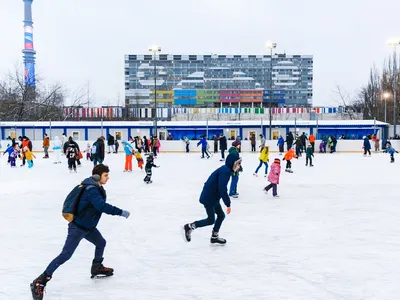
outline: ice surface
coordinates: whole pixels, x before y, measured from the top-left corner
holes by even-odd
[[[184,243],[181,228],[185,223],[206,217],[204,209],[198,200],[203,184],[211,172],[221,164],[217,155],[209,160],[201,160],[198,154],[163,154],[155,161],[162,167],[153,171],[153,185],[143,184],[144,173],[137,168],[131,173],[122,173],[124,154],[106,156],[106,163],[111,167],[110,180],[106,187],[109,202],[131,212],[130,219],[103,215],[98,228],[106,239],[105,265],[115,268],[115,277],[94,281],[89,279],[94,250],[93,245],[83,240],[71,260],[57,270],[47,287],[46,300],[127,299],[292,299],[297,300],[324,299],[398,299],[400,292],[399,278],[400,262],[400,208],[398,193],[400,161],[390,165],[388,154],[373,154],[371,158],[356,154],[316,154],[315,168],[305,168],[305,157],[293,161],[293,175],[283,172],[278,190],[281,198],[275,199],[261,191],[266,184],[261,168],[258,179],[252,175],[258,163],[258,154],[242,153],[244,172],[240,175],[239,186],[240,199],[232,199],[232,212],[223,223],[220,233],[228,242],[226,246],[209,246],[211,226],[193,231],[192,243]],[[91,163],[84,161],[77,174],[69,174],[66,163],[54,165],[52,160],[36,159],[34,169],[20,168],[10,169],[4,157],[0,164],[0,239],[0,300],[30,299],[29,284],[61,250],[66,236],[67,223],[61,216],[62,203],[70,189],[91,173]],[[271,160],[279,155],[273,154]]]

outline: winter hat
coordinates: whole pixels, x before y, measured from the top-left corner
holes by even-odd
[[[233,148],[234,147],[238,147],[236,146],[241,145],[241,142],[236,140],[232,143]]]
[[[275,158],[274,161],[274,163],[276,163],[280,164],[280,159],[279,158]]]
[[[363,136],[363,139],[366,139],[366,136]]]

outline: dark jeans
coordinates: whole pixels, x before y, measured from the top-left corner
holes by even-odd
[[[268,162],[264,162],[261,160],[260,159],[258,167],[256,168],[255,173],[257,174],[259,170],[262,166],[264,163],[265,167],[265,174],[269,173],[268,172]]]
[[[251,152],[256,152],[256,145],[251,145]]]
[[[239,175],[232,175],[231,178],[231,183],[229,191],[229,196],[235,195],[237,192],[237,187],[239,179]]]
[[[209,157],[209,155],[207,151],[207,149],[202,147],[202,158],[204,158],[204,154],[208,155],[206,156]]]
[[[312,166],[312,156],[306,156],[306,167],[308,164],[308,162],[310,162],[310,166]]]
[[[95,167],[98,163],[101,164],[102,164],[103,160],[100,158],[93,158],[93,163]],[[78,164],[79,166],[79,161]]]
[[[273,183],[270,183],[269,185],[265,187],[265,190],[268,191],[272,188],[273,190],[273,196],[276,196],[277,194],[277,184]]]
[[[102,261],[103,257],[104,250],[106,245],[106,241],[96,227],[91,230],[87,230],[81,227],[78,227],[74,222],[68,224],[68,233],[66,241],[64,246],[60,255],[55,258],[48,266],[45,271],[48,276],[52,276],[55,271],[63,264],[71,258],[74,252],[83,238],[90,242],[96,246],[94,259],[97,261]]]
[[[367,150],[364,149],[364,155],[368,154],[367,153],[367,151],[369,155],[371,155],[371,151],[369,149]]]
[[[46,157],[50,156],[48,155],[48,151],[49,147],[44,147],[44,151],[45,157]]]
[[[218,153],[218,144],[214,144],[214,153]]]
[[[310,142],[310,145],[311,143],[313,154],[315,150],[315,142]]]
[[[209,226],[214,224],[213,232],[218,232],[225,217],[225,213],[224,213],[220,203],[218,203],[214,206],[205,206],[206,211],[207,215],[207,218],[199,221],[195,221],[195,227],[198,228]],[[215,215],[217,215],[217,219],[215,221]]]
[[[146,183],[151,181],[152,173],[152,169],[145,169],[146,175],[144,179],[144,183],[145,181]]]
[[[152,151],[155,157],[157,156],[157,147],[152,147]]]
[[[287,143],[287,151],[291,148],[293,144],[288,142]]]
[[[76,159],[74,158],[69,158],[68,161],[68,167],[71,171],[72,169],[76,170]]]
[[[14,157],[9,157],[9,160],[11,167],[15,167],[16,165],[16,158]]]
[[[301,154],[301,150],[300,146],[295,145],[297,146],[295,148],[296,152],[296,156],[300,156]]]
[[[221,148],[221,158],[224,159],[225,159],[225,153],[224,155],[225,149],[222,150]]]
[[[292,165],[290,160],[287,160],[286,163],[286,169],[291,169],[291,165]]]
[[[189,153],[189,144],[186,144],[186,152]]]

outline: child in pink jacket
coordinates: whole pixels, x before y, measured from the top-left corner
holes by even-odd
[[[276,158],[270,168],[270,172],[268,177],[268,181],[271,183],[263,189],[267,193],[272,187],[273,191],[273,197],[279,197],[277,193],[277,185],[279,184],[280,172],[281,172],[280,159]]]

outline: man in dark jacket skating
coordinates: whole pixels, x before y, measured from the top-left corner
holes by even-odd
[[[219,141],[221,154],[221,158],[220,161],[224,161],[225,159],[225,152],[227,149],[227,142],[226,137],[222,134],[224,133],[221,133],[219,139],[218,137]]]
[[[191,234],[194,229],[207,226],[214,225],[210,242],[212,243],[225,244],[226,240],[219,237],[219,230],[225,217],[223,210],[220,203],[221,197],[227,208],[227,214],[230,214],[231,210],[231,202],[227,190],[227,186],[232,172],[238,171],[242,159],[235,161],[233,155],[228,155],[225,165],[220,167],[212,173],[204,185],[200,198],[200,203],[204,205],[208,217],[205,219],[184,225],[185,238],[189,243],[191,240]],[[217,219],[215,221],[215,215],[217,215]]]
[[[68,233],[66,241],[61,253],[51,262],[43,273],[31,283],[31,287],[32,295],[34,300],[42,300],[44,289],[47,283],[52,277],[54,272],[63,264],[70,259],[82,239],[85,239],[96,246],[94,258],[91,269],[92,278],[99,275],[108,276],[113,275],[114,270],[103,266],[103,255],[106,244],[105,240],[99,231],[96,227],[103,213],[120,216],[128,218],[130,213],[121,209],[106,203],[106,193],[103,187],[107,182],[109,178],[109,168],[102,164],[93,167],[92,176],[83,181],[82,185],[86,186],[82,194],[74,220],[68,226]]]

